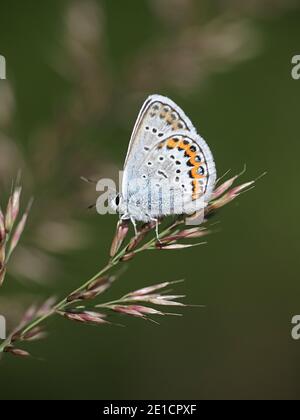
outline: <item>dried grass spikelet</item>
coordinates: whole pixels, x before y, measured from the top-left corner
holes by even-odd
[[[111,285],[115,278],[115,276],[100,276],[100,277],[96,279],[83,290],[78,291],[71,294],[67,297],[67,302],[72,302],[78,300],[87,300],[96,298],[99,295],[105,292]]]
[[[7,203],[6,211],[4,214],[0,206],[0,286],[3,284],[7,270],[7,265],[11,256],[18,244],[25,228],[29,212],[33,201],[31,199],[27,207],[19,222],[18,219],[20,208],[20,200],[22,189],[19,184],[19,180],[17,180],[16,185],[13,187]]]
[[[116,255],[122,244],[128,232],[129,228],[129,222],[124,220],[119,220],[118,224],[117,225],[116,232],[113,239],[110,250],[110,256],[113,257]]]
[[[57,313],[61,315],[70,320],[82,323],[101,324],[110,324],[110,322],[104,319],[106,315],[98,312],[92,311],[76,311],[69,310],[65,311],[58,311]]]

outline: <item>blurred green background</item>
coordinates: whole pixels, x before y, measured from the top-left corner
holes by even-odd
[[[182,251],[145,253],[131,261],[126,272],[107,294],[116,297],[131,290],[165,280],[187,279],[177,290],[186,294],[188,302],[205,304],[206,308],[187,308],[182,318],[162,318],[159,326],[136,319],[118,318],[127,328],[84,326],[57,317],[48,323],[49,339],[26,346],[37,358],[25,360],[7,355],[0,364],[0,399],[161,399],[300,398],[300,343],[291,339],[291,317],[300,313],[299,234],[298,158],[300,154],[299,127],[300,82],[291,78],[291,57],[300,53],[300,1],[174,0],[84,0],[20,1],[0,2],[0,53],[7,59],[7,81],[0,80],[0,168],[1,202],[5,201],[12,177],[22,168],[23,203],[33,194],[35,202],[22,243],[11,263],[9,276],[0,292],[0,312],[8,317],[11,327],[31,301],[40,302],[49,295],[63,296],[93,274],[105,263],[117,216],[100,216],[85,209],[98,197],[94,187],[79,180],[80,176],[116,178],[122,167],[132,128],[140,106],[148,94],[157,93],[169,96],[185,110],[213,151],[219,176],[231,168],[233,174],[248,166],[242,181],[255,178],[265,171],[269,174],[257,182],[255,189],[243,195],[217,215],[217,233],[208,238],[208,245]]]

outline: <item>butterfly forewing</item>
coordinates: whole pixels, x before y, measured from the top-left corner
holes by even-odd
[[[147,98],[142,107],[136,121],[131,138],[125,162],[125,168],[128,162],[129,155],[138,149],[139,151],[144,146],[152,147],[156,143],[164,136],[177,130],[184,131],[196,131],[189,119],[179,107],[172,101],[169,98],[158,95],[152,95]]]
[[[169,98],[158,95],[151,95],[144,103],[139,114],[133,130],[129,145],[124,167],[123,189],[123,194],[126,196],[128,180],[132,177],[135,171],[136,163],[136,159],[140,160],[144,158],[149,150],[165,136],[177,130],[192,132],[196,131],[189,119],[179,107],[172,101]]]

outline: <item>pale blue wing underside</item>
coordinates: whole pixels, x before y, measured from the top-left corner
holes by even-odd
[[[168,195],[168,187],[175,198],[175,208],[178,200],[186,202],[192,201],[192,185],[188,170],[185,166],[188,160],[181,151],[176,149],[170,150],[166,147],[159,149],[158,145],[177,136],[185,137],[189,141],[195,145],[201,157],[207,163],[204,165],[207,181],[202,190],[205,194],[205,199],[209,198],[216,180],[216,172],[213,157],[205,141],[197,134],[195,129],[188,117],[174,102],[167,98],[159,95],[151,95],[144,103],[138,116],[131,138],[125,162],[122,189],[123,202],[132,203],[128,213],[136,213],[132,216],[137,220],[147,220],[148,216],[155,217],[159,215],[177,213],[169,203],[164,209],[164,201],[162,197]],[[139,210],[133,208],[135,200],[139,203]],[[181,171],[179,172],[179,165],[175,164],[181,162]],[[151,188],[149,193],[149,185],[151,181]],[[186,184],[183,190],[182,184]]]

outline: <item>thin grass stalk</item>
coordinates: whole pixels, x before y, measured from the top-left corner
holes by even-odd
[[[93,276],[79,287],[65,297],[46,313],[43,315],[31,321],[22,329],[21,333],[22,335],[26,334],[34,328],[38,326],[49,318],[57,313],[57,312],[67,308],[73,302],[68,302],[68,296],[83,291],[99,277],[104,275],[108,273],[111,269],[120,263],[122,258],[126,253],[130,240],[114,257],[110,259],[109,263]],[[150,249],[154,249],[157,239],[158,238],[154,237],[145,244],[138,248],[133,252],[137,253]],[[159,234],[159,238],[163,237],[167,234],[176,226],[181,223],[181,221],[171,222],[171,224]],[[0,344],[0,353],[5,351],[5,348],[11,345],[12,340],[12,335],[9,335],[5,341]],[[114,302],[109,302],[110,305]]]

